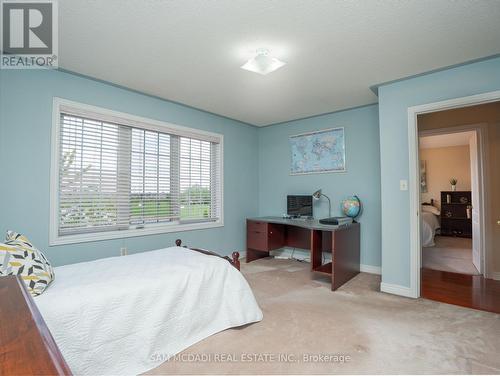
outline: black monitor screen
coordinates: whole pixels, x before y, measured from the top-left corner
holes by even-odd
[[[313,210],[312,195],[287,195],[287,214],[291,216],[302,216],[313,217]]]

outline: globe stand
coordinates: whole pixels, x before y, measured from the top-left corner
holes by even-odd
[[[359,209],[356,215],[354,216],[350,216],[343,210],[342,210],[344,215],[353,219],[353,223],[359,223],[355,220],[359,217],[360,217],[363,211],[363,206],[362,202],[358,196],[357,195],[353,195],[351,199],[355,199],[359,204]],[[348,201],[346,200],[345,200],[341,202]]]

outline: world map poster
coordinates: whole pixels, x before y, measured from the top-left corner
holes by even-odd
[[[291,160],[291,175],[316,173],[337,172],[345,172],[345,147],[344,128],[335,128],[331,129],[290,136]]]

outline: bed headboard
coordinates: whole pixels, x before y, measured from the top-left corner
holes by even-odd
[[[422,205],[436,206],[434,204],[434,199],[432,199],[431,198],[430,203],[426,202],[423,202]]]

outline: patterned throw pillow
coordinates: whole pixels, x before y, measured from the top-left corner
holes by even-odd
[[[0,276],[13,275],[20,275],[32,296],[40,295],[54,279],[54,272],[51,265],[43,253],[32,245],[26,237],[13,231],[7,231],[6,243],[0,243]]]

